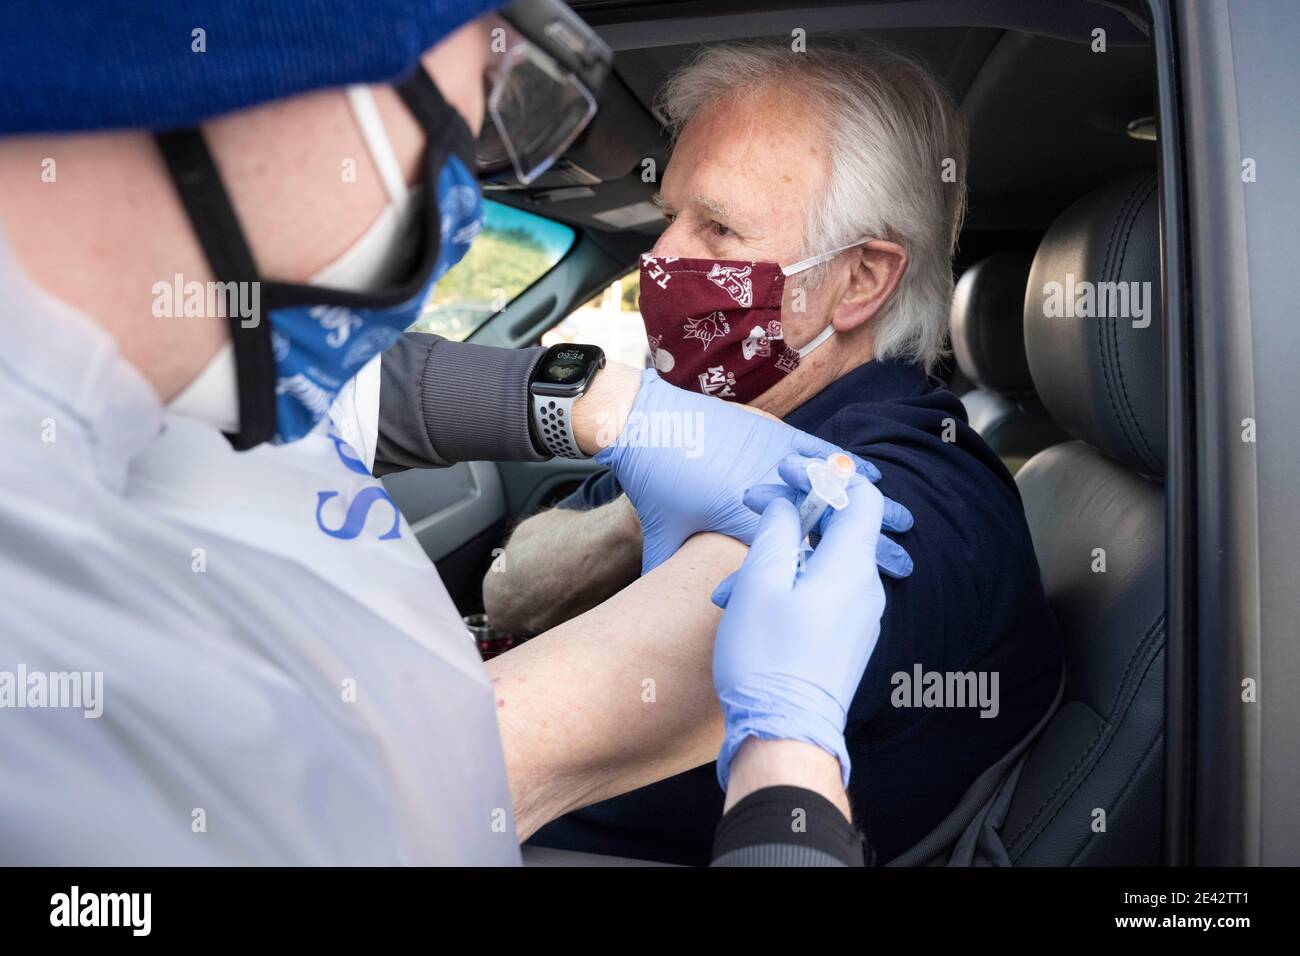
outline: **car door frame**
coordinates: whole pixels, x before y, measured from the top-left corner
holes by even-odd
[[[1300,401],[1300,387],[1283,357],[1300,354],[1300,332],[1286,307],[1286,247],[1300,203],[1295,177],[1275,174],[1298,152],[1293,116],[1284,111],[1293,90],[1278,86],[1262,64],[1300,40],[1300,14],[1275,7],[1271,18],[1255,7],[1249,18],[1233,0],[1201,0],[1193,5],[1147,0],[1157,51],[1165,197],[1165,282],[1168,323],[1169,453],[1168,486],[1169,626],[1166,818],[1166,860],[1172,864],[1221,865],[1295,864],[1300,858],[1300,816],[1293,797],[1300,784],[1300,696],[1280,691],[1300,676],[1300,648],[1281,622],[1299,620],[1300,512],[1288,480],[1300,473],[1300,448],[1278,436]],[[1245,440],[1247,421],[1276,423],[1270,445]],[[1243,182],[1243,162],[1252,157],[1275,175]],[[1257,697],[1246,699],[1247,682],[1253,682]]]

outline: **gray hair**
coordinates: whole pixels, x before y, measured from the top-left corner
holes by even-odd
[[[784,44],[742,43],[706,47],[672,76],[661,91],[659,105],[674,138],[698,112],[722,100],[738,99],[763,89],[796,91],[808,99],[808,116],[822,125],[830,145],[830,175],[820,203],[805,217],[804,256],[813,256],[867,236],[898,242],[908,250],[909,264],[895,293],[879,317],[874,336],[875,357],[912,361],[931,370],[945,353],[953,282],[951,261],[965,209],[967,149],[965,121],[926,67],[900,54],[875,47],[863,53],[831,48],[797,53]],[[801,275],[810,286],[823,282],[831,267],[828,263]]]

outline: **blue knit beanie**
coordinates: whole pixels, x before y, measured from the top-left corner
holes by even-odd
[[[0,135],[130,128],[163,129],[190,126],[215,115],[314,89],[390,81],[408,74],[423,53],[463,24],[502,4],[502,0],[123,0],[0,0]]]

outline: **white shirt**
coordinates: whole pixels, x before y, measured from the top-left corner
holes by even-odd
[[[516,864],[519,858],[491,686],[446,591],[407,525],[347,444],[322,429],[296,445],[235,453],[214,428],[164,416],[156,394],[105,333],[72,307],[46,296],[22,275],[0,237],[0,715],[0,864],[381,863]],[[25,675],[102,674],[101,717],[85,717],[88,707],[16,706],[16,688],[28,705],[39,698],[14,680]]]

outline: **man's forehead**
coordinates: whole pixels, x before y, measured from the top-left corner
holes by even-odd
[[[826,147],[812,122],[790,112],[785,97],[751,95],[722,101],[705,107],[683,130],[666,171],[663,185],[666,200],[679,206],[688,203],[733,215],[780,200],[801,203],[821,190],[826,178]]]

